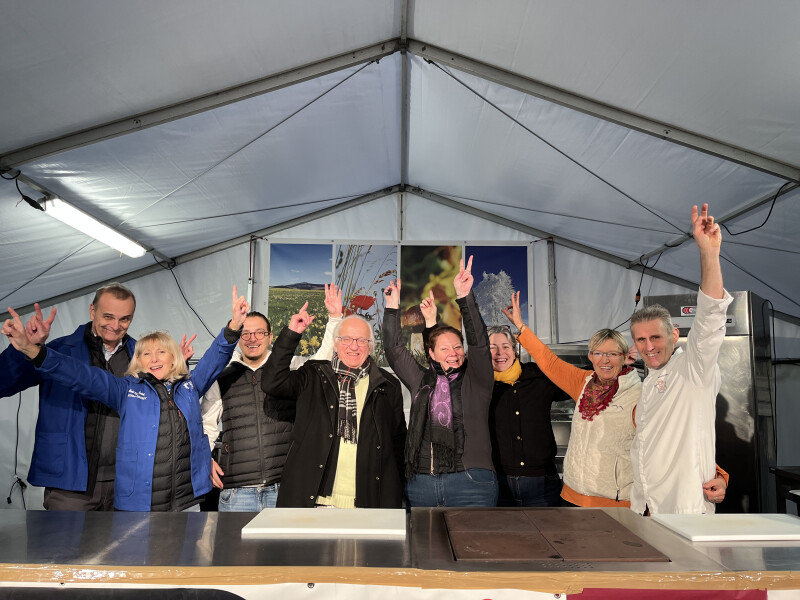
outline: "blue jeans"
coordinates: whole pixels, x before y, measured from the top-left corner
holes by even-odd
[[[498,495],[498,485],[497,478],[493,471],[485,469],[471,469],[461,472],[434,475],[430,474],[417,474],[406,482],[406,493],[410,507],[462,507],[471,506],[492,507],[496,506]]]
[[[266,508],[275,508],[279,489],[280,483],[277,483],[265,486],[260,486],[233,488],[224,488],[220,492],[218,512],[260,512]]]
[[[557,474],[532,477],[526,476],[499,476],[499,493],[498,506],[539,507],[551,507],[560,506],[560,495],[563,483]]]

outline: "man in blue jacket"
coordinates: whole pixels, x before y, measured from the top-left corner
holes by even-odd
[[[119,415],[111,409],[87,399],[55,382],[41,380],[31,361],[10,345],[0,356],[0,397],[7,397],[39,385],[39,410],[34,448],[27,480],[33,485],[45,487],[44,507],[49,510],[113,510],[116,447],[119,427]],[[117,376],[123,376],[133,354],[136,341],[126,334],[133,318],[136,304],[134,295],[128,288],[118,283],[112,283],[98,289],[90,308],[90,322],[79,327],[70,335],[53,340],[47,346],[90,365],[102,368]],[[28,325],[31,338],[41,342],[46,341],[55,313],[55,308],[48,319],[43,319],[37,304],[37,313]]]

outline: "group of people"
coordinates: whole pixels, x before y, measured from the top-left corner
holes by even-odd
[[[714,413],[720,378],[717,362],[730,296],[722,287],[719,228],[705,206],[691,210],[693,233],[701,257],[701,280],[696,317],[684,348],[676,348],[678,333],[665,309],[652,305],[633,314],[630,327],[634,343],[649,371],[644,380],[625,362],[629,346],[619,331],[600,329],[589,341],[590,372],[560,361],[522,321],[517,293],[504,313],[519,332],[485,325],[473,294],[472,258],[462,264],[453,282],[464,331],[438,324],[433,294],[421,301],[428,366],[421,365],[402,341],[399,305],[401,281],[392,281],[384,291],[383,347],[393,374],[379,367],[372,355],[376,343],[371,323],[359,315],[342,316],[342,294],[333,284],[324,290],[329,322],[319,352],[307,360],[293,356],[303,334],[314,318],[304,305],[274,341],[270,322],[233,289],[231,318],[190,374],[186,366],[192,339],[179,343],[161,331],[133,340],[127,334],[136,306],[132,292],[118,283],[99,288],[90,308],[91,321],[70,335],[45,344],[56,310],[45,319],[38,307],[26,325],[13,310],[1,329],[12,345],[0,355],[0,395],[7,396],[39,384],[40,408],[28,481],[45,489],[44,508],[70,510],[198,511],[201,498],[214,486],[221,489],[219,510],[256,511],[270,507],[398,508],[402,506],[628,506],[639,514],[712,512],[724,496],[728,476],[715,465]],[[549,419],[551,403],[568,397],[577,402],[561,480],[555,464],[556,445]],[[400,381],[411,393],[410,416],[406,423]],[[518,341],[536,362],[521,364],[516,351]]]

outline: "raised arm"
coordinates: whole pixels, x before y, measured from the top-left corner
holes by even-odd
[[[719,225],[714,222],[714,217],[708,214],[708,205],[704,203],[698,215],[698,206],[693,206],[691,218],[694,238],[700,251],[701,275],[701,282],[700,289],[708,296],[715,299],[722,299],[724,295],[723,281],[720,260],[721,238],[721,230]]]
[[[294,371],[289,370],[294,352],[304,332],[314,319],[307,311],[308,303],[307,301],[296,314],[291,317],[289,325],[285,327],[273,344],[273,349],[265,365],[261,383],[262,391],[273,396],[280,396],[286,398],[296,398],[301,387],[304,377],[304,369],[309,367],[300,368]]]
[[[343,317],[342,304],[342,291],[334,284],[325,284],[325,305],[328,312],[328,320],[322,341],[316,353],[309,357],[309,360],[329,360],[332,358],[334,346],[334,338],[333,334],[336,327],[341,321]]]
[[[240,336],[244,321],[249,310],[249,305],[244,297],[237,294],[237,288],[234,284],[232,294],[232,318],[226,327],[224,327],[200,360],[192,373],[192,379],[199,395],[206,393],[228,363]]]
[[[483,373],[489,378],[484,380],[489,387],[493,387],[493,369],[486,326],[479,311],[472,289],[474,279],[471,273],[473,259],[471,255],[466,266],[462,258],[460,262],[460,270],[454,279],[454,287],[456,291],[456,300],[461,312],[463,327],[469,353],[467,368],[471,373]]]
[[[562,360],[554,353],[522,322],[519,304],[519,292],[511,295],[511,305],[502,311],[518,330],[518,339],[521,344],[530,355],[545,375],[556,385],[569,395],[573,400],[578,401],[582,392],[587,376],[591,375],[592,371],[578,368]]]
[[[100,402],[118,411],[127,391],[128,386],[125,379],[119,378],[104,370],[78,361],[69,356],[36,344],[29,336],[19,316],[13,309],[8,308],[12,318],[5,321],[1,332],[6,335],[13,347],[31,360],[39,375],[43,378],[55,381],[90,399]]]
[[[398,379],[413,393],[418,388],[425,370],[417,361],[405,345],[400,334],[401,328],[401,321],[399,309],[399,304],[401,285],[399,278],[396,283],[392,280],[384,291],[385,305],[382,334],[385,354],[388,362]]]

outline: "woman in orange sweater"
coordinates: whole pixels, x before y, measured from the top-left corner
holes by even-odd
[[[588,356],[594,367],[591,371],[578,368],[558,358],[522,321],[518,293],[512,295],[510,307],[502,312],[518,329],[518,340],[549,379],[576,401],[577,405],[573,416],[569,443],[564,461],[562,499],[568,504],[587,507],[630,507],[630,490],[633,480],[630,449],[635,432],[635,409],[640,397],[642,384],[637,371],[625,363],[629,348],[623,336],[615,330],[601,329],[590,338]],[[707,498],[713,493],[723,498],[729,479],[729,474],[718,466],[714,479],[702,485]]]
[[[595,370],[580,369],[558,358],[522,321],[519,306],[519,292],[511,296],[512,305],[503,312],[519,330],[518,339],[545,375],[577,403],[573,416],[569,445],[564,460],[562,498],[569,504],[588,507],[628,507],[633,477],[630,456],[630,448],[635,432],[633,412],[641,392],[641,381],[636,370],[624,365],[629,345],[618,331],[604,328],[594,334],[589,343],[589,358]]]

